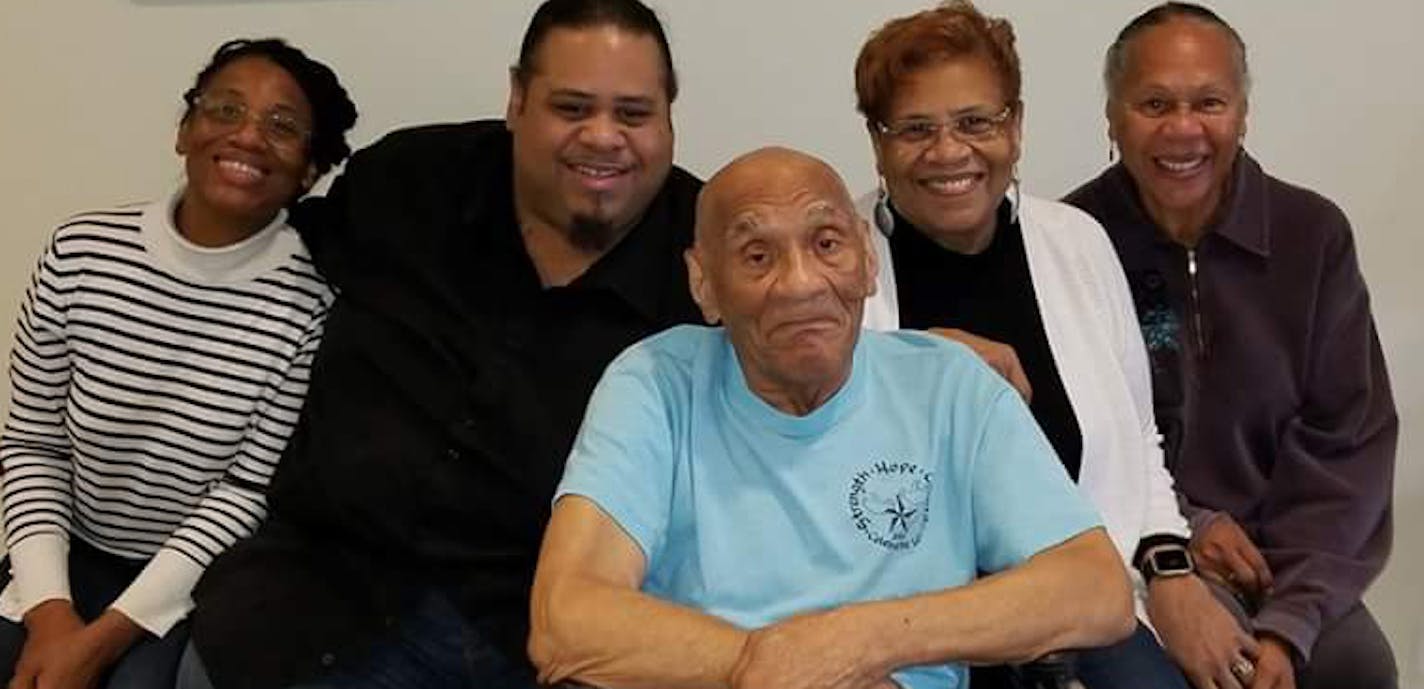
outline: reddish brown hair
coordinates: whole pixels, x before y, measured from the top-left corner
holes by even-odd
[[[986,17],[968,0],[949,0],[935,8],[892,20],[873,33],[862,48],[855,65],[855,82],[858,110],[871,123],[883,122],[895,92],[905,78],[923,68],[966,57],[983,57],[996,72],[1007,103],[1017,109],[1021,90],[1021,71],[1012,27],[1006,19]]]

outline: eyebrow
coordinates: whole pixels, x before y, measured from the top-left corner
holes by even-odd
[[[1217,91],[1224,92],[1238,89],[1234,87],[1228,82],[1223,82],[1212,80],[1204,83],[1190,84],[1180,88],[1172,85],[1160,82],[1146,82],[1136,88],[1140,91],[1159,91],[1173,93],[1180,91],[1195,92]]]
[[[571,88],[557,88],[550,90],[548,97],[553,98],[573,98],[587,100],[595,100],[599,97],[593,93]],[[615,103],[626,105],[640,105],[653,106],[657,102],[654,98],[647,96],[634,96],[622,95],[613,97]]]
[[[734,219],[726,228],[723,235],[724,241],[730,244],[735,244],[745,235],[754,234],[762,228],[762,222],[754,212],[746,212]],[[849,214],[842,208],[831,201],[818,201],[807,210],[807,217],[816,223],[828,221],[836,221],[844,225]]]
[[[761,227],[761,222],[753,215],[745,214],[732,222],[727,228],[723,236],[727,242],[734,242],[744,235],[754,233]]]
[[[236,89],[229,87],[222,87],[210,90],[205,90],[204,94],[212,93],[216,95],[233,96],[239,99],[246,105],[248,101],[246,94]],[[298,116],[302,116],[300,109],[295,105],[284,102],[277,102],[270,106],[266,111],[280,111]]]
[[[848,215],[842,207],[830,201],[821,201],[812,206],[808,211],[807,216],[812,219],[818,221],[832,220],[841,221],[845,221]]]
[[[1002,109],[995,110],[992,106],[985,104],[976,104],[962,107],[948,112],[951,117],[960,117],[966,115],[987,113],[997,115]],[[934,114],[922,112],[915,112],[903,115],[892,119],[899,120],[930,120],[934,119]]]

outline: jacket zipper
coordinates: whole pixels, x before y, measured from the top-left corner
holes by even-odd
[[[1200,299],[1197,262],[1195,248],[1188,248],[1187,254],[1190,308],[1194,336],[1198,358],[1205,358],[1206,352],[1206,347],[1200,303]]]

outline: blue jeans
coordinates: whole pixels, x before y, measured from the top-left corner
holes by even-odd
[[[69,570],[72,601],[80,619],[91,621],[104,612],[107,608],[130,583],[146,563],[142,561],[132,561],[100,551],[78,539],[70,537]],[[165,689],[173,685],[179,661],[188,638],[188,625],[186,621],[178,624],[161,638],[145,636],[125,653],[100,681],[99,686],[105,689]],[[27,636],[25,628],[20,624],[0,619],[0,687],[9,682]],[[0,571],[9,572],[8,557],[0,566]],[[9,576],[4,574],[0,586],[8,584]]]
[[[1190,689],[1185,677],[1161,646],[1151,631],[1140,621],[1133,635],[1113,645],[1076,651],[1077,675],[1084,685],[1093,689]]]
[[[331,676],[292,689],[458,689],[473,688],[504,689],[536,689],[538,685],[527,663],[520,659],[512,659],[489,643],[476,623],[472,623],[456,610],[444,595],[431,591],[406,615],[393,634],[379,642],[353,667],[337,668]],[[190,643],[184,654],[177,689],[213,689],[196,651]]]
[[[1183,675],[1162,648],[1150,630],[1140,622],[1133,634],[1120,642],[1109,646],[1062,652],[1063,660],[1071,666],[1071,674],[1089,689],[1191,689]],[[1039,680],[1040,671],[1032,666],[1021,666],[1012,670],[1003,666],[980,666],[971,668],[970,689],[1012,689]]]

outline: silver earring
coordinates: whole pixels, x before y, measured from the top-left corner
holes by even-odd
[[[1013,200],[1011,206],[1011,214],[1010,219],[1012,223],[1018,223],[1022,205],[1021,184],[1016,163],[1011,171],[1011,184],[1013,191]]]
[[[879,180],[873,212],[873,219],[877,228],[885,237],[893,235],[895,222],[893,214],[889,206],[888,191],[882,176]]]

